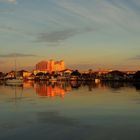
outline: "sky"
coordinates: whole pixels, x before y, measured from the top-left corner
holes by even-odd
[[[67,68],[83,70],[93,69],[94,70],[104,69],[123,70],[140,70],[140,0],[0,0],[0,71],[8,71],[14,68],[15,56],[16,54],[17,65],[18,69],[25,69],[29,70],[33,69],[36,63],[40,61],[52,59],[57,60],[64,60]]]

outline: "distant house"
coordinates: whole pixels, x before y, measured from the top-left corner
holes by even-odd
[[[31,72],[29,72],[25,70],[21,70],[16,72],[15,71],[11,71],[6,74],[5,78],[9,79],[10,78],[18,77],[22,77],[22,78],[29,75],[30,74],[27,74]],[[31,73],[31,74],[32,74],[33,73]]]
[[[17,76],[19,77],[23,77],[24,73],[28,73],[29,72],[25,70],[21,70],[17,72]]]
[[[24,71],[23,74],[23,78],[26,78],[31,76],[32,74],[32,72]]]
[[[34,80],[35,79],[35,75],[31,72],[26,71],[24,72],[23,73],[23,78],[29,80]]]
[[[5,77],[6,79],[10,78],[14,78],[16,74],[15,71],[11,71],[7,73]]]
[[[66,77],[70,76],[73,71],[74,70],[69,69],[65,69],[65,70],[60,71],[60,74],[65,77]]]

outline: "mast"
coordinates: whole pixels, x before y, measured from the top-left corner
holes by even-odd
[[[15,79],[17,76],[17,69],[16,66],[17,68],[16,59],[16,53],[15,55]]]

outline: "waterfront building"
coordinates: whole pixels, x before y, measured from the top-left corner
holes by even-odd
[[[60,72],[61,76],[68,77],[70,76],[73,71],[74,70],[69,69],[65,69],[61,71]]]
[[[50,60],[48,61],[42,61],[36,64],[36,68],[34,72],[35,75],[40,72],[45,73],[59,72],[65,69],[65,65],[63,60],[58,61]]]
[[[15,71],[11,70],[13,71],[8,72],[5,77],[6,79],[9,78],[14,78],[15,76]]]
[[[26,78],[31,76],[32,74],[32,72],[25,71],[24,73],[23,71],[23,78]]]

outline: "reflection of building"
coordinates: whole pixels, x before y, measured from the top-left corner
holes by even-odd
[[[39,72],[43,72],[43,73],[56,71],[57,72],[61,71],[65,69],[64,61],[63,60],[59,61],[50,60],[48,61],[42,61],[36,64],[36,67],[35,74]]]
[[[29,89],[34,87],[34,81],[27,81],[23,83],[23,88]]]
[[[35,85],[36,92],[39,96],[43,96],[52,97],[57,96],[64,97],[65,93],[66,92],[71,90],[70,86],[63,87],[62,85],[52,85],[42,84],[40,83],[39,85],[39,83]]]

